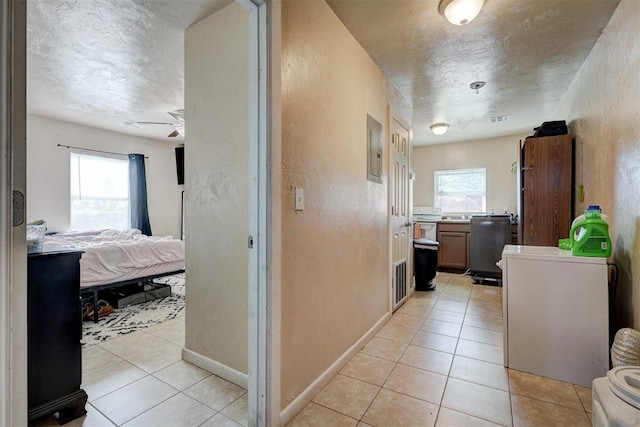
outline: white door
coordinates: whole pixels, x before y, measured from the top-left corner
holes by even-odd
[[[391,203],[390,210],[391,239],[392,307],[395,311],[407,298],[409,286],[412,277],[409,259],[411,240],[409,192],[409,165],[410,143],[408,126],[401,124],[397,119],[392,117],[391,122],[391,131],[390,158],[391,162],[390,173],[390,199]]]

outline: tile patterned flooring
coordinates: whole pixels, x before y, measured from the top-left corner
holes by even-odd
[[[95,345],[83,346],[83,370],[82,387],[88,393],[87,416],[75,420],[65,425],[71,427],[111,427],[115,426],[138,427],[190,427],[194,426],[211,427],[233,427],[246,426],[247,408],[246,390],[195,366],[181,360],[181,350],[184,344],[184,316]],[[32,426],[42,427],[59,426],[54,416],[36,421]]]
[[[497,426],[590,426],[592,417],[590,389],[510,369],[503,368],[502,303],[502,289],[494,286],[473,285],[470,277],[440,272],[436,279],[437,289],[433,292],[418,292],[397,311],[388,322],[364,347],[292,421],[289,427],[318,426]]]
[[[471,284],[468,277],[441,272],[436,279],[438,290],[428,293],[419,291],[397,311],[388,322],[303,410],[288,426],[294,427],[309,426],[466,426],[591,426],[591,389],[504,368],[502,364],[502,313],[501,288]],[[247,404],[246,390],[181,360],[181,351],[184,341],[184,321],[182,317],[121,337],[83,348],[83,387],[88,393],[87,415],[66,425],[72,427],[134,426],[138,427],[199,426],[206,427],[246,425]],[[58,425],[54,416],[32,424],[38,427]]]

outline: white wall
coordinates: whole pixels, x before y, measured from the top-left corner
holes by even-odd
[[[493,209],[496,213],[500,213],[506,208],[514,214],[517,209],[516,198],[517,194],[516,181],[516,175],[511,172],[512,165],[517,159],[518,142],[526,135],[516,135],[492,139],[426,146],[414,147],[412,161],[415,174],[413,201],[414,206],[434,206],[434,171],[441,170],[475,168],[486,168],[487,176],[487,212]]]
[[[249,127],[249,11],[234,3],[187,29],[185,36],[185,113],[190,130],[185,145],[186,248],[187,258],[186,278],[187,284],[186,329],[185,358],[245,387],[248,367],[248,258],[247,238],[249,231],[249,177],[248,173]]]
[[[45,219],[49,231],[67,231],[70,225],[70,150],[56,146],[61,144],[99,150],[123,153],[142,153],[149,157],[145,162],[149,209],[151,229],[155,236],[170,235],[180,238],[181,196],[182,187],[177,185],[176,169],[174,148],[177,144],[118,133],[33,115],[29,115],[27,123],[27,220]]]
[[[582,212],[589,204],[598,204],[609,215],[610,231],[614,246],[613,259],[620,269],[615,316],[617,326],[640,327],[640,223],[638,207],[640,203],[640,49],[640,2],[636,0],[622,0],[607,26],[561,100],[554,116],[567,118],[571,133],[576,137],[576,185],[584,184],[585,196],[583,201],[576,200],[576,214]]]

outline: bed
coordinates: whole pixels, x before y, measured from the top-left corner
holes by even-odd
[[[120,230],[107,229],[94,231],[58,233],[46,236],[44,243],[46,247],[60,247],[71,248],[84,251],[80,260],[80,280],[81,294],[93,293],[94,301],[98,301],[97,296],[98,291],[138,282],[148,281],[154,278],[183,272],[185,264],[185,247],[183,241],[168,236],[164,237],[149,236],[143,235],[138,229]],[[94,314],[94,320],[98,321],[97,304],[94,304],[96,310]]]

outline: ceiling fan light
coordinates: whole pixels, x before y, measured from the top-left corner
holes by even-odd
[[[439,12],[446,17],[448,21],[455,25],[464,25],[470,22],[477,17],[484,4],[484,0],[441,0],[439,7]]]
[[[446,133],[449,127],[449,124],[445,123],[437,123],[431,125],[430,128],[433,133],[438,136],[442,135]]]

